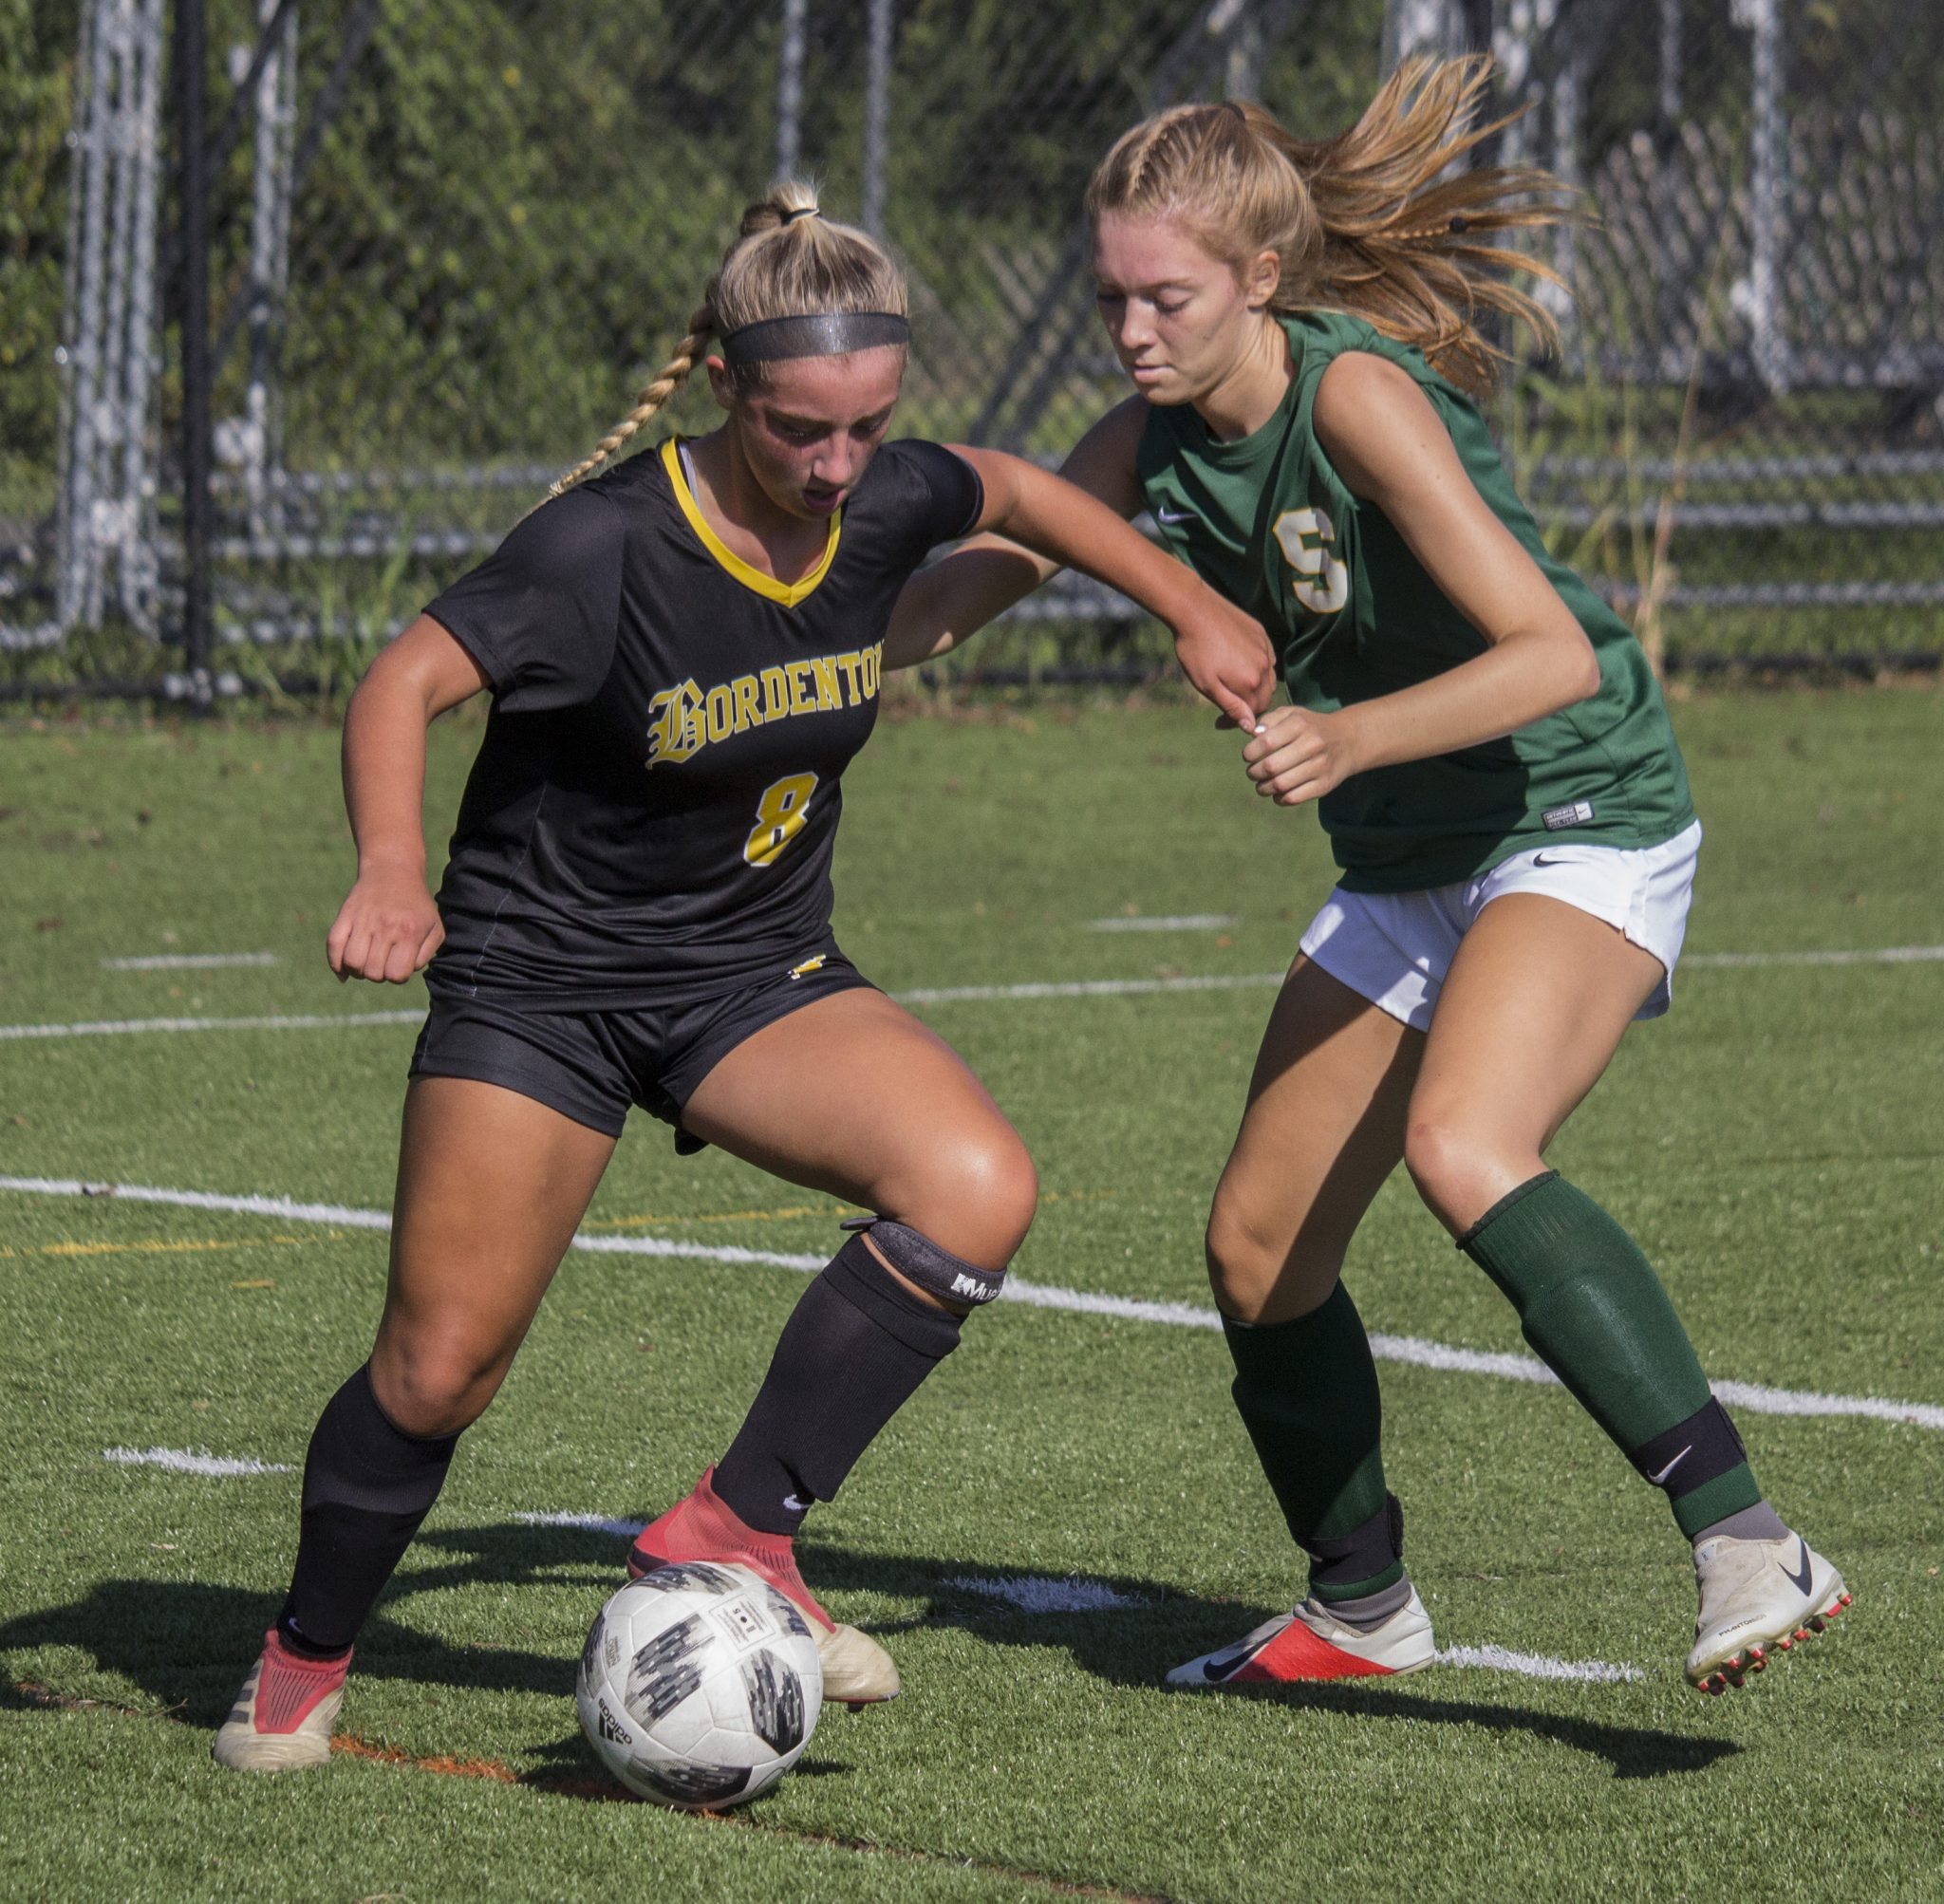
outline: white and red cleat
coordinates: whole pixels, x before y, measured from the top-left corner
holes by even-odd
[[[1840,1572],[1795,1533],[1773,1540],[1739,1540],[1720,1535],[1700,1544],[1693,1552],[1699,1596],[1695,1643],[1684,1667],[1687,1679],[1700,1690],[1716,1695],[1743,1685],[1746,1677],[1765,1671],[1772,1652],[1785,1652],[1819,1633],[1853,1601]]]
[[[896,1664],[886,1650],[856,1628],[835,1621],[810,1592],[798,1569],[791,1538],[752,1529],[714,1492],[710,1466],[691,1493],[647,1525],[634,1542],[626,1563],[631,1579],[664,1566],[695,1561],[733,1562],[745,1566],[779,1591],[808,1615],[822,1665],[825,1699],[855,1708],[894,1699],[902,1689]]]
[[[1316,1598],[1305,1600],[1289,1614],[1265,1622],[1233,1644],[1192,1660],[1168,1672],[1165,1684],[1179,1687],[1314,1683],[1355,1678],[1391,1676],[1418,1670],[1433,1662],[1435,1652],[1429,1615],[1413,1588],[1408,1602],[1376,1627],[1367,1631],[1339,1622]]]
[[[274,1772],[307,1769],[328,1763],[331,1728],[340,1708],[351,1654],[326,1661],[306,1658],[286,1648],[274,1627],[266,1633],[264,1649],[239,1692],[233,1710],[216,1734],[212,1752],[216,1762],[234,1770]]]

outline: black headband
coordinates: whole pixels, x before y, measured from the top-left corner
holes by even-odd
[[[884,345],[907,345],[910,330],[906,317],[874,311],[790,316],[755,323],[727,333],[720,339],[725,364],[732,367],[758,362],[844,354]]]

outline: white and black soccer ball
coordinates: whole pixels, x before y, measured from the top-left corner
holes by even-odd
[[[822,1702],[822,1667],[809,1622],[794,1603],[745,1566],[709,1561],[665,1565],[621,1588],[596,1616],[584,1649],[575,1695],[581,1725],[602,1764],[627,1788],[645,1799],[680,1809],[719,1809],[745,1802],[775,1784],[799,1758],[814,1730]]]

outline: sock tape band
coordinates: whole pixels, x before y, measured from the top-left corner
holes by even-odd
[[[980,1306],[996,1299],[1000,1293],[1005,1272],[983,1269],[953,1255],[907,1224],[877,1217],[846,1220],[844,1229],[868,1235],[886,1260],[912,1284],[942,1299]]]

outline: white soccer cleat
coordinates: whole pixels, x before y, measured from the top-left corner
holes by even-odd
[[[1780,1540],[1738,1540],[1723,1535],[1703,1542],[1693,1553],[1700,1599],[1695,1642],[1687,1659],[1684,1676],[1698,1689],[1714,1695],[1742,1685],[1746,1676],[1765,1671],[1771,1652],[1784,1652],[1822,1630],[1853,1599],[1839,1572],[1793,1532]]]
[[[888,1650],[855,1627],[839,1622],[828,1632],[813,1622],[812,1626],[823,1672],[823,1696],[826,1704],[842,1703],[853,1708],[896,1698],[902,1689],[898,1669]]]
[[[1366,1632],[1337,1620],[1315,1598],[1305,1600],[1289,1614],[1267,1621],[1229,1646],[1192,1660],[1168,1672],[1165,1684],[1180,1687],[1214,1687],[1243,1684],[1287,1684],[1395,1675],[1418,1670],[1433,1662],[1435,1648],[1429,1615],[1413,1587],[1408,1602],[1378,1626]]]
[[[285,1649],[274,1628],[266,1634],[265,1648],[243,1685],[230,1716],[216,1733],[212,1754],[218,1763],[236,1770],[265,1773],[308,1769],[327,1764],[330,1756],[331,1728],[340,1708],[350,1655],[328,1661],[308,1660]]]

